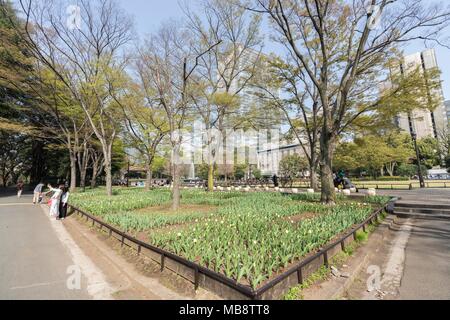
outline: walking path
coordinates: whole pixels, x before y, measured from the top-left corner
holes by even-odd
[[[450,189],[416,189],[414,190],[377,190],[377,194],[382,195],[395,196],[401,198],[401,201],[414,202],[424,202],[428,201],[434,203],[450,203]]]
[[[19,199],[15,197],[0,197],[0,299],[11,300],[22,299],[26,300],[31,299],[45,300],[64,299],[71,300],[90,299],[87,289],[87,282],[85,277],[81,276],[81,287],[78,291],[68,289],[67,282],[70,276],[67,272],[75,263],[69,252],[53,230],[50,219],[45,216],[40,207],[31,205],[32,197],[27,195]]]
[[[48,207],[31,204],[32,196],[27,195],[18,200],[16,196],[0,196],[0,300],[107,300],[116,299],[123,300],[148,299],[152,300],[185,299],[188,298],[161,284],[158,278],[146,277],[137,272],[134,264],[130,262],[95,236],[96,232],[79,224],[72,217],[60,222],[48,216]],[[201,299],[211,298],[206,294],[200,293],[193,298]]]
[[[373,258],[366,265],[381,268],[381,283],[382,287],[380,291],[368,293],[366,282],[372,277],[364,270],[359,276],[359,280],[349,289],[347,297],[351,299],[422,300],[428,299],[435,300],[450,300],[450,219],[412,218],[410,219],[397,219],[396,223],[392,228],[389,236]],[[377,191],[381,195],[390,195],[401,197],[403,202],[437,204],[450,202],[450,189],[424,189],[422,190],[400,191]]]
[[[406,250],[405,268],[402,283],[399,290],[399,299],[406,300],[434,299],[432,300],[450,299],[450,220],[438,220],[416,219],[409,224],[412,228],[411,235]]]

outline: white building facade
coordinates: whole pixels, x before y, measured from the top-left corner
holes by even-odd
[[[288,145],[285,145],[278,148],[262,150],[258,151],[258,168],[263,176],[273,176],[275,175],[280,176],[280,163],[282,159],[288,156],[296,154],[300,155],[304,155],[304,151],[300,144],[292,144]]]
[[[444,105],[444,99],[442,90],[441,88],[435,92],[429,92],[430,95],[435,95],[439,101],[438,107],[433,112],[425,109],[415,110],[409,114],[399,114],[395,120],[396,125],[402,130],[411,134],[416,133],[418,139],[429,137],[439,138],[441,132],[447,128],[449,123],[447,115],[447,111]],[[400,72],[405,76],[407,76],[410,70],[416,70],[419,66],[422,72],[433,69],[438,68],[437,58],[434,49],[430,49],[425,51],[406,56],[405,56],[402,64],[395,72]]]

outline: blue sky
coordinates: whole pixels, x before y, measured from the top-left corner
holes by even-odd
[[[160,23],[170,19],[183,19],[183,13],[179,5],[179,0],[119,0],[123,8],[135,18],[136,30],[139,34],[141,36],[151,33],[158,29]],[[450,49],[439,47],[435,47],[437,55],[438,62],[442,72],[443,87],[445,99],[450,101]],[[411,54],[426,49],[423,43],[416,43],[405,49],[405,54]],[[190,2],[194,0],[184,0]],[[270,48],[270,44],[266,47]]]

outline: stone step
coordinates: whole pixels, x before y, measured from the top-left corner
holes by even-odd
[[[435,203],[437,202],[430,203],[426,203],[402,202],[396,202],[395,207],[395,208],[414,209],[418,209],[437,210],[450,211],[450,203]]]
[[[410,213],[429,214],[437,214],[446,215],[450,216],[450,210],[435,209],[423,208],[401,208],[395,207],[394,209],[394,213]]]
[[[418,218],[429,219],[450,220],[450,215],[448,214],[432,214],[416,213],[396,212],[394,212],[394,216],[395,215],[399,218]]]

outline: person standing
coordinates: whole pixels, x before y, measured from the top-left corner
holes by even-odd
[[[44,185],[41,181],[36,187],[34,190],[33,204],[40,203],[41,196]]]
[[[53,193],[52,197],[51,197],[49,205],[50,205],[50,216],[53,217],[58,218],[59,216],[59,207],[63,190],[64,186],[65,185],[60,185],[58,189],[54,188],[49,184],[48,187],[51,190],[47,193]]]
[[[278,176],[275,174],[272,179],[275,187],[279,187],[279,185]]]
[[[66,218],[67,214],[68,201],[69,199],[70,194],[66,186],[65,188],[64,186],[59,207],[59,218],[60,220],[64,220]]]
[[[17,185],[17,198],[20,199],[23,191],[24,185],[25,184],[21,181],[19,181]]]

